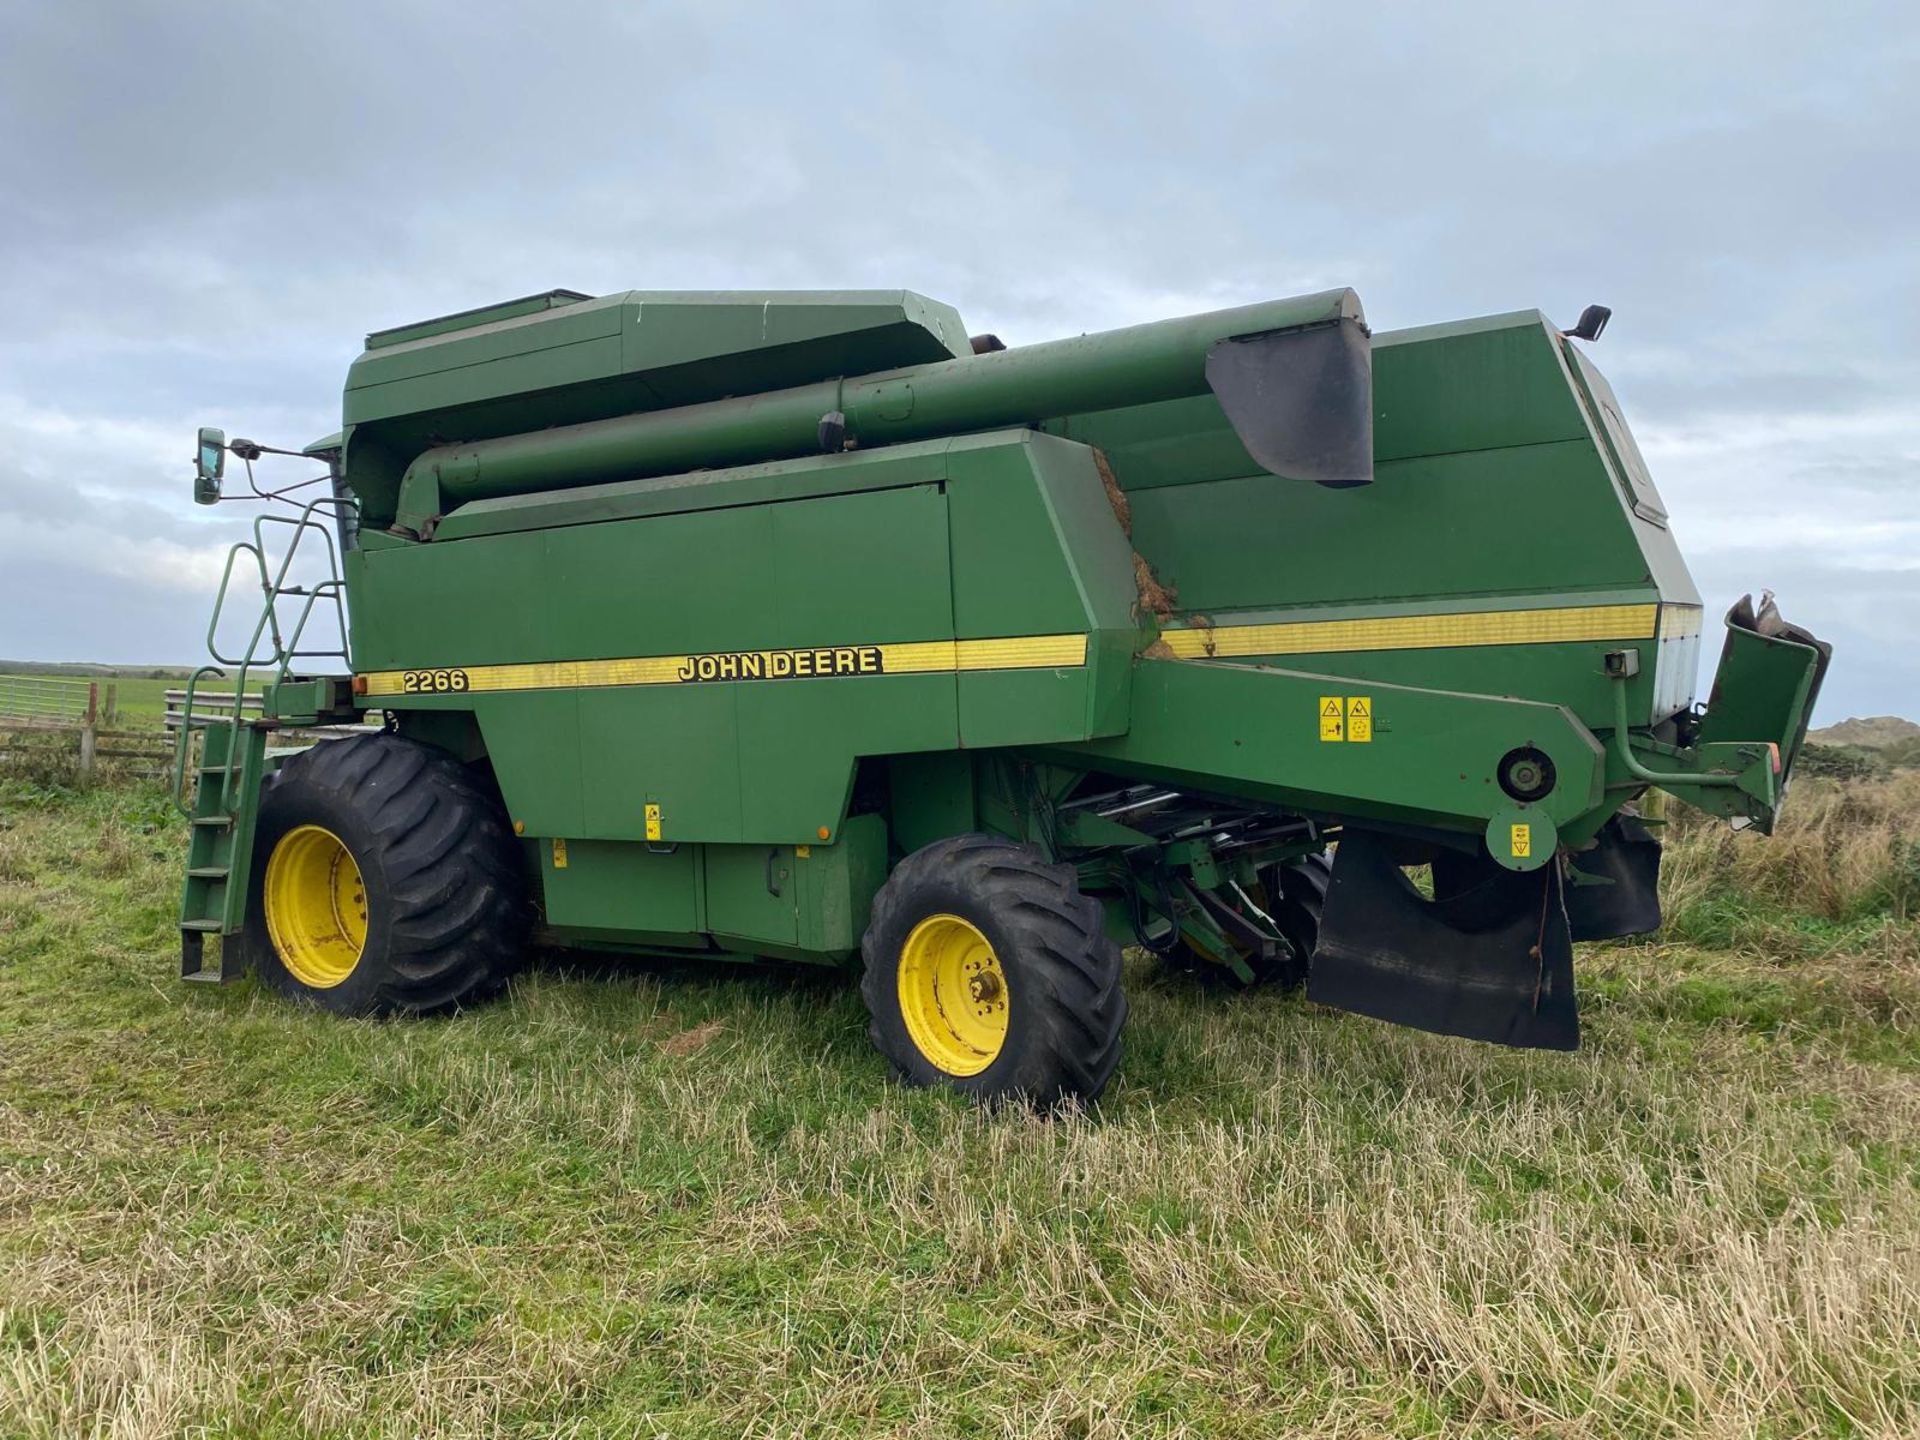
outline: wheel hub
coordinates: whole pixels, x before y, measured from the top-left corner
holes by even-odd
[[[368,903],[362,875],[350,851],[334,833],[318,825],[302,825],[282,836],[270,855],[263,884],[263,905],[269,937],[280,960],[295,980],[311,989],[329,989],[342,983],[355,971],[364,948],[368,927]]]
[[[1010,1010],[1006,977],[992,944],[972,922],[953,914],[936,914],[919,921],[903,943],[898,961],[898,991],[902,1016],[914,1045],[929,1062],[949,1075],[966,1076],[981,1073],[997,1058],[1006,1040]]]

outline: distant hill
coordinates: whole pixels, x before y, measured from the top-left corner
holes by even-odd
[[[1873,750],[1907,749],[1920,740],[1920,724],[1900,717],[1881,716],[1866,718],[1849,718],[1831,726],[1809,732],[1808,739],[1818,744]]]

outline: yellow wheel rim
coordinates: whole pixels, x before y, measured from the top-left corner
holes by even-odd
[[[977,1074],[994,1062],[1004,1045],[1009,1022],[1009,1000],[1006,979],[992,945],[975,925],[953,914],[936,914],[919,921],[903,943],[898,962],[898,992],[902,1012],[910,1037],[923,1056],[940,1070],[959,1077]]]
[[[359,963],[367,933],[367,900],[360,870],[344,843],[330,831],[317,825],[302,825],[280,838],[269,858],[263,886],[263,903],[268,934],[283,965],[298,982],[313,989],[329,989],[347,980]]]

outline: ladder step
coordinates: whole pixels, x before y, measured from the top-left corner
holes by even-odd
[[[189,868],[188,872],[189,877],[199,879],[226,879],[230,874],[230,866],[204,866]]]
[[[181,921],[179,926],[180,930],[208,933],[218,933],[223,929],[222,922],[218,919],[192,919]]]

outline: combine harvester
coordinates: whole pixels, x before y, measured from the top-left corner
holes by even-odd
[[[1765,605],[1733,607],[1710,704],[1693,703],[1703,613],[1650,476],[1607,384],[1582,351],[1608,318],[1595,306],[1566,334],[1532,310],[1371,337],[1355,294],[1345,289],[1022,348],[967,334],[954,310],[910,292],[551,293],[373,334],[346,378],[343,431],[298,452],[327,465],[322,497],[262,520],[227,572],[257,570],[266,606],[223,689],[268,668],[264,717],[199,717],[176,771],[193,830],[181,916],[187,979],[230,980],[251,964],[270,986],[344,1015],[446,1010],[498,991],[534,940],[651,955],[860,964],[874,1043],[908,1081],[1044,1103],[1099,1095],[1120,1058],[1123,945],[1247,982],[1304,982],[1309,998],[1405,1025],[1512,1045],[1570,1049],[1578,1039],[1571,942],[1654,929],[1660,845],[1630,806],[1654,786],[1738,824],[1771,827],[1825,667],[1828,649]],[[252,464],[268,447],[201,432],[196,499],[218,500],[228,454]],[[386,730],[269,754],[272,730],[358,723],[382,711]],[[308,620],[340,616],[343,674],[311,674]],[[330,579],[291,585],[300,544],[339,560]],[[270,561],[267,522],[294,542]]]

